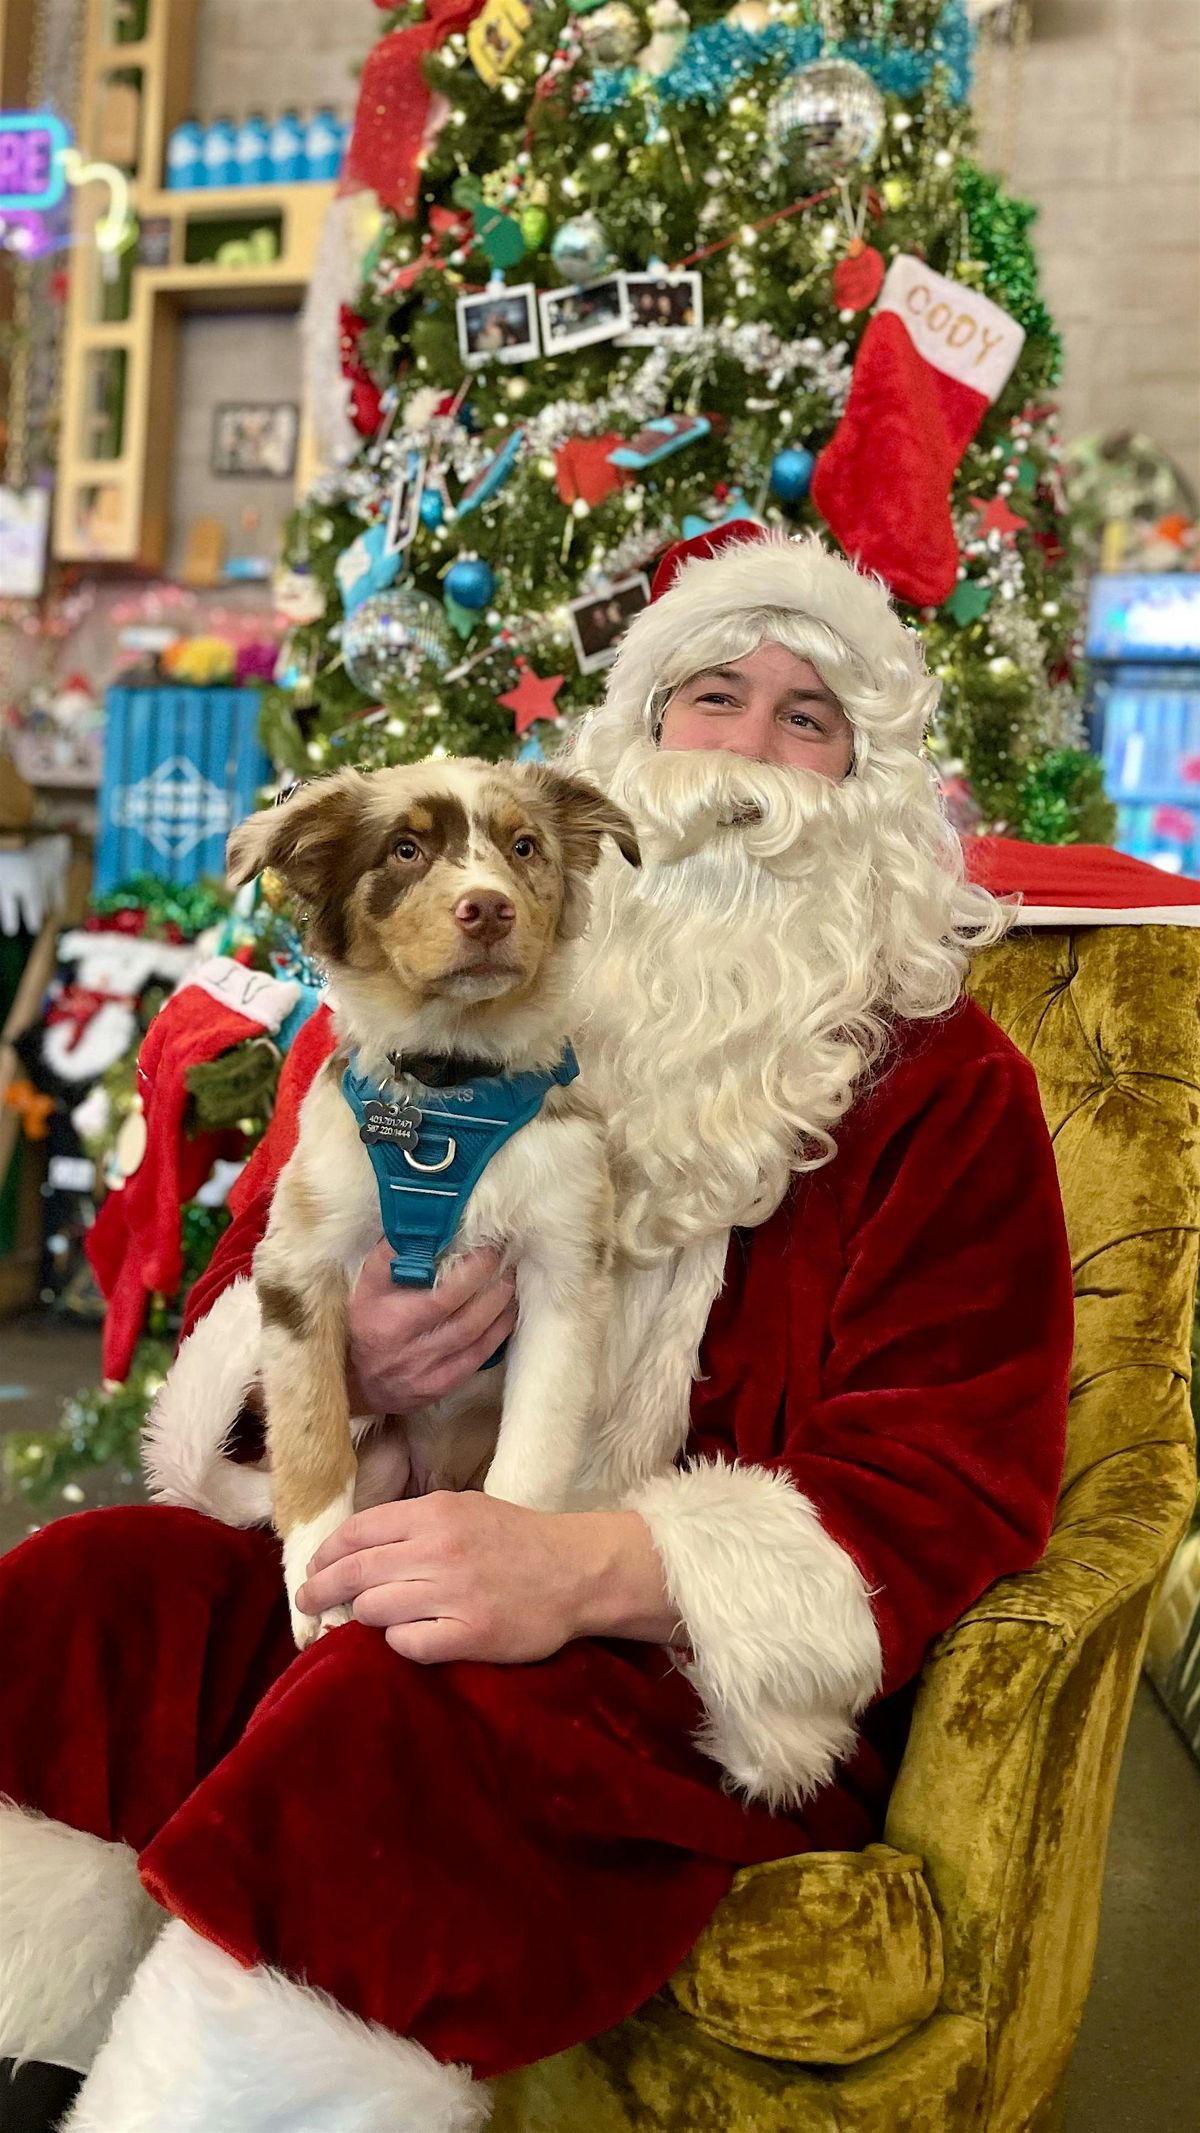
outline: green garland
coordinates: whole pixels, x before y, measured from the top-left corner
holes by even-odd
[[[3,1440],[3,1470],[10,1491],[38,1507],[60,1499],[64,1488],[72,1486],[81,1472],[116,1464],[123,1482],[131,1481],[138,1469],[140,1438],[148,1410],[170,1367],[171,1348],[159,1339],[140,1342],[128,1379],[118,1387],[90,1387],[66,1399],[58,1429],[42,1432],[14,1432]]]

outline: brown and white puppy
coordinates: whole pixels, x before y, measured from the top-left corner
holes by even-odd
[[[272,867],[307,911],[306,943],[328,970],[340,1044],[302,1104],[297,1147],[281,1175],[254,1269],[264,1324],[263,1387],[275,1522],[284,1544],[284,1570],[296,1641],[301,1647],[350,1614],[345,1608],[316,1619],[297,1612],[293,1597],[315,1548],[354,1510],[358,1439],[382,1418],[349,1416],[346,1365],[349,1291],[382,1230],[376,1175],[340,1083],[350,1054],[390,1098],[430,1101],[427,1085],[393,1066],[390,1054],[472,1056],[498,1074],[554,1067],[569,1033],[573,944],[586,926],[589,882],[605,834],[635,866],[639,852],[629,819],[587,782],[550,768],[447,759],[366,774],[349,769],[301,788],[284,806],[253,816],[231,834],[227,866],[235,886]],[[498,1149],[472,1190],[440,1274],[462,1251],[496,1243],[516,1270],[518,1321],[505,1360],[450,1396],[400,1417],[413,1470],[426,1488],[482,1484],[489,1493],[533,1507],[557,1508],[567,1500],[582,1454],[610,1300],[613,1211],[601,1120],[578,1083],[550,1088],[539,1114]]]

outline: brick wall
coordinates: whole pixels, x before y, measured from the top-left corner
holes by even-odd
[[[1200,0],[1033,0],[1033,40],[1027,53],[1009,184],[1042,210],[1036,229],[1046,296],[1064,336],[1063,431],[1067,438],[1092,429],[1135,428],[1149,433],[1200,488]]]

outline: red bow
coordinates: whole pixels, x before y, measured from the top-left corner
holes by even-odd
[[[74,1023],[74,1032],[66,1048],[71,1052],[77,1047],[88,1024],[103,1005],[113,1003],[133,1009],[136,1005],[136,997],[87,988],[74,982],[65,986],[48,1007],[44,1019],[47,1026],[63,1022]]]
[[[468,212],[450,210],[435,205],[430,209],[429,226],[417,258],[397,272],[391,285],[393,291],[407,291],[420,273],[430,266],[442,266],[439,250],[450,239],[450,249],[467,241],[473,233],[473,218]]]
[[[418,193],[418,161],[432,95],[421,68],[424,57],[438,49],[454,31],[465,29],[481,11],[485,0],[430,0],[424,21],[393,31],[373,47],[364,65],[351,139],[346,154],[340,186],[342,193],[365,187],[373,189],[383,204],[405,222],[415,218]]]

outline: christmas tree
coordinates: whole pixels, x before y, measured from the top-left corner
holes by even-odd
[[[1076,632],[1052,400],[1062,349],[1038,289],[1028,206],[1010,199],[971,158],[970,23],[958,0],[708,0],[418,1],[390,13],[365,69],[347,175],[382,204],[355,301],[341,310],[341,367],[360,449],[319,483],[289,527],[280,601],[294,621],[283,682],[267,702],[267,744],[298,775],[448,754],[549,750],[599,693],[619,632],[646,597],[646,568],[667,542],[733,515],[825,531],[885,578],[922,632],[945,688],[934,747],[971,821],[1047,842],[1107,835],[1111,816],[1082,737],[1073,678]]]

